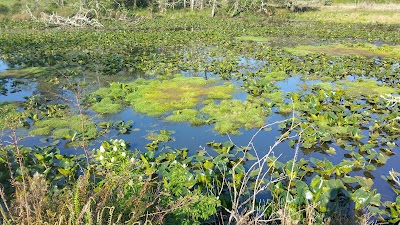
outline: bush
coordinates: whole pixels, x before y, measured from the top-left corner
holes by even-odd
[[[1,4],[0,5],[0,14],[8,14],[10,12],[10,8],[8,6]]]

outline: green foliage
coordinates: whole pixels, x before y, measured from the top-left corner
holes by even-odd
[[[122,105],[117,103],[118,104],[112,102],[111,98],[107,97],[105,98],[104,98],[99,102],[96,103],[92,105],[92,109],[96,112],[100,113],[101,114],[108,114],[120,112],[122,109]]]
[[[365,43],[361,43],[356,45],[348,44],[343,44],[312,46],[296,46],[292,48],[287,48],[289,47],[283,48],[287,51],[295,55],[302,56],[309,54],[318,53],[322,53],[334,55],[359,55],[369,57],[379,56],[380,57],[399,57],[400,55],[398,54],[400,47],[398,46],[392,46],[384,45],[380,47],[370,44]]]
[[[193,109],[181,109],[183,110],[178,110],[171,112],[173,113],[165,118],[167,121],[176,122],[190,122],[191,125],[201,125],[207,122],[202,118],[202,116],[197,110]]]
[[[267,42],[271,40],[268,38],[263,37],[247,36],[240,36],[235,38],[238,40],[243,41],[247,41],[262,42]]]
[[[70,139],[72,142],[77,140],[81,140],[83,135],[86,139],[92,139],[96,138],[99,134],[97,129],[97,125],[93,122],[92,122],[88,116],[74,116],[70,118],[64,117],[60,118],[54,117],[56,118],[51,118],[43,119],[39,120],[34,123],[35,129],[31,130],[30,133],[32,135],[51,135],[56,138]],[[84,134],[82,131],[83,127],[84,125]]]
[[[264,124],[264,119],[269,112],[263,107],[257,104],[254,104],[247,101],[243,102],[239,100],[223,100],[218,104],[212,103],[205,106],[201,111],[209,115],[211,120],[211,121],[215,122],[215,126],[214,130],[222,134],[233,133],[238,135],[240,127],[245,127],[246,129],[257,128],[261,128]]]
[[[376,81],[367,79],[358,79],[358,80],[354,82],[348,81],[341,81],[336,83],[345,86],[345,91],[347,95],[351,95],[358,96],[356,95],[371,96],[380,96],[390,94],[395,94],[399,92],[395,88],[384,86],[386,85],[378,85]]]
[[[173,110],[186,110],[195,107],[204,96],[208,97],[210,99],[222,99],[231,98],[234,89],[232,85],[228,83],[220,86],[215,86],[216,80],[207,80],[200,78],[186,78],[179,75],[171,80],[160,81],[139,79],[129,84],[113,83],[111,84],[109,89],[104,88],[100,89],[92,94],[92,99],[103,98],[100,102],[96,103],[92,106],[95,111],[107,112],[108,106],[111,107],[110,112],[116,108],[121,109],[116,105],[122,103],[121,99],[128,102],[133,106],[136,111],[153,116],[158,116]],[[106,100],[107,103],[102,110],[99,109],[100,105],[104,105]],[[111,103],[111,99],[116,102],[118,103]]]
[[[8,14],[10,11],[9,7],[5,5],[1,4],[0,5],[0,14]]]
[[[155,133],[151,132],[147,135],[146,139],[159,142],[167,142],[173,139],[172,138],[170,135],[174,133],[173,131],[161,130],[160,129],[159,133]]]
[[[24,125],[25,121],[24,115],[23,113],[18,111],[17,108],[18,107],[16,104],[9,102],[0,102],[0,130],[9,129],[15,129]]]
[[[27,177],[25,176],[32,176],[37,173],[42,175],[48,183],[58,183],[61,187],[70,185],[77,178],[79,166],[83,164],[82,157],[73,155],[65,155],[61,154],[59,149],[54,146],[41,147],[27,148],[18,146],[19,152],[16,150],[16,146],[9,145],[7,146],[2,146],[0,153],[0,167],[2,172],[0,174],[0,181],[5,188],[5,191],[8,196],[11,196],[11,191],[16,187],[12,187],[9,179],[16,179],[17,181],[21,181]],[[23,163],[21,166],[19,160],[20,156]]]

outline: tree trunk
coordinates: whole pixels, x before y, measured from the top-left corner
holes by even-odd
[[[187,4],[186,0],[184,0],[183,3],[183,7],[186,8],[186,4]]]
[[[238,10],[239,4],[238,0],[235,0],[233,12],[232,11],[231,17],[234,17],[236,14]]]
[[[217,5],[216,1],[218,0],[213,0],[212,9],[211,13],[211,17],[214,17],[215,15],[215,10],[217,6]]]
[[[194,0],[191,0],[191,10],[194,11],[194,2],[195,4]]]

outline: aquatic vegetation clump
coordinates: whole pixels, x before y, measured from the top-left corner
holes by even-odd
[[[89,116],[83,116],[83,122],[81,116],[74,116],[70,118],[65,117],[61,118],[51,118],[39,120],[34,123],[35,129],[31,130],[30,133],[32,135],[41,135],[43,136],[48,135],[52,135],[53,138],[59,138],[70,139],[74,140],[82,136],[82,123],[84,123],[85,130],[84,135],[86,139],[95,139],[99,135],[96,124],[90,120]]]
[[[167,142],[171,140],[173,140],[172,139],[171,135],[175,132],[171,131],[165,130],[160,130],[159,133],[151,132],[146,136],[147,141],[148,140],[160,142]]]
[[[23,119],[23,114],[17,110],[17,104],[10,102],[0,102],[0,130],[11,128],[14,129],[20,126]]]
[[[115,109],[120,109],[114,104],[118,103],[111,103],[108,99],[121,103],[126,102],[130,103],[136,111],[151,116],[158,116],[171,111],[176,110],[190,109],[195,107],[202,99],[227,99],[231,98],[234,91],[234,85],[228,82],[217,86],[218,82],[214,79],[206,80],[204,78],[196,77],[187,78],[180,75],[177,75],[176,77],[170,80],[165,80],[163,81],[138,79],[130,84],[112,83],[109,89],[103,88],[93,93],[92,96],[103,98],[102,100],[93,104],[94,110],[99,110],[103,100],[107,99],[108,103]]]
[[[287,78],[287,74],[286,73],[282,71],[277,71],[279,72],[275,72],[261,73],[260,76],[262,77],[261,80],[262,83],[272,82],[281,81],[285,80]]]
[[[349,44],[341,44],[321,45],[317,46],[311,45],[304,45],[296,46],[292,48],[286,47],[283,49],[295,55],[300,56],[304,56],[308,54],[319,53],[323,53],[331,55],[336,55],[340,56],[345,55],[356,55],[370,57],[376,56],[383,57],[400,57],[400,46],[393,46],[383,45],[380,47],[370,44],[364,43],[355,45]]]
[[[206,122],[200,112],[194,109],[184,109],[180,110],[177,110],[172,112],[172,114],[166,117],[165,120],[173,122],[190,122],[191,125],[197,126],[205,124]]]
[[[266,42],[270,41],[270,38],[255,36],[238,36],[240,37],[235,37],[236,40],[242,41],[246,41],[261,42]]]
[[[113,101],[108,97],[107,97],[96,103],[92,105],[92,109],[96,112],[102,114],[108,114],[117,113],[121,111],[122,109],[122,105],[117,103],[113,103]]]
[[[28,68],[23,68],[11,69],[1,72],[0,73],[0,77],[3,78],[9,78],[7,77],[14,78],[34,78],[42,76],[49,75],[52,71],[54,72],[51,68],[41,67],[26,67]]]
[[[242,126],[247,129],[258,128],[262,127],[264,125],[264,121],[268,113],[268,111],[264,109],[264,107],[258,104],[251,103],[247,101],[243,102],[239,100],[223,100],[219,104],[211,103],[204,107],[201,111],[209,115],[210,119],[215,121],[215,126],[214,130],[222,134],[226,134],[230,133],[235,134],[239,134],[239,130]]]
[[[367,96],[378,96],[390,94],[396,94],[400,92],[397,89],[377,83],[376,81],[369,79],[359,79],[355,81],[340,81],[336,83],[343,86],[346,94],[352,96],[360,96],[358,95]]]

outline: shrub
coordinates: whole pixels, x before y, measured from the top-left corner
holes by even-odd
[[[8,14],[10,12],[10,8],[8,6],[1,4],[0,5],[0,14]]]

